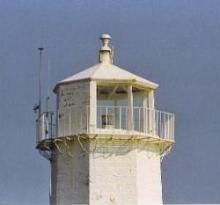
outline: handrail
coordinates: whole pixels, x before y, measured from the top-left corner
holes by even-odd
[[[54,112],[45,112],[41,113],[39,118],[36,121],[36,138],[37,144],[43,140],[48,139],[50,139],[56,137],[56,126],[57,128],[55,121]]]
[[[161,138],[161,139],[170,140],[174,141],[174,133],[175,115],[172,113],[170,113],[145,107],[138,107],[134,106],[132,110],[126,106],[106,106],[100,105],[95,108],[87,106],[75,106],[65,109],[58,111],[57,118],[57,126],[54,122],[54,118],[51,120],[47,117],[48,113],[43,113],[38,120],[39,125],[37,127],[38,131],[37,142],[50,137],[60,137],[71,136],[79,134],[102,134],[139,135]],[[45,134],[45,130],[47,129],[47,124],[52,125],[49,131],[51,134]],[[57,133],[54,131],[57,130]]]

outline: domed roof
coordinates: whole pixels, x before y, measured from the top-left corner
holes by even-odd
[[[126,81],[139,84],[145,87],[149,87],[150,88],[155,89],[159,86],[155,83],[145,79],[117,66],[112,63],[112,54],[111,50],[108,45],[108,43],[111,38],[109,35],[105,34],[106,35],[102,35],[100,39],[102,40],[103,44],[100,51],[99,56],[99,63],[82,71],[71,76],[63,80],[58,82],[57,86],[61,84],[64,84],[76,81],[87,80],[101,81],[105,81],[116,82],[114,81],[124,82]]]

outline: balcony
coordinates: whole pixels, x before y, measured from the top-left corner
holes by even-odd
[[[37,144],[45,140],[56,138],[69,137],[73,137],[77,135],[104,135],[120,137],[129,137],[131,136],[144,138],[164,140],[174,142],[174,122],[175,118],[174,114],[169,113],[153,109],[141,107],[133,107],[133,109],[129,109],[129,107],[123,106],[99,106],[95,109],[87,106],[83,106],[79,107],[74,107],[66,109],[57,113],[56,125],[54,121],[53,113],[43,113],[37,121]]]
[[[51,139],[56,138],[56,123],[55,119],[54,114],[53,112],[42,112],[40,116],[36,121],[36,143],[37,145],[41,142],[45,140],[47,140]]]

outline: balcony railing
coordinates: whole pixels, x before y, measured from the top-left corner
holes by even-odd
[[[105,107],[101,106],[97,108],[97,128],[98,132],[103,132],[101,133],[109,132],[125,134],[134,134],[148,136],[159,137],[163,139],[167,139],[174,140],[174,114],[168,113],[153,109],[141,107],[133,107],[132,111],[127,107]]]
[[[60,110],[57,114],[57,126],[54,125],[53,118],[47,113],[43,113],[38,121],[37,130],[38,128],[37,140],[38,142],[42,140],[57,137],[62,137],[73,136],[79,134],[101,134],[128,135],[137,135],[147,137],[152,137],[175,141],[174,140],[174,124],[175,118],[174,114],[168,113],[153,109],[142,107],[133,107],[133,109],[129,109],[129,107],[121,106],[113,107],[115,106],[97,106],[97,108],[91,108],[87,106],[83,106],[79,107],[73,107],[68,109]],[[55,134],[55,130],[57,131]]]
[[[53,112],[42,112],[40,116],[36,121],[36,140],[37,144],[43,140],[47,139],[51,139],[56,137],[56,128],[55,117]]]

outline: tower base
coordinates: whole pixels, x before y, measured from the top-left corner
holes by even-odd
[[[143,139],[127,138],[110,138],[103,136],[97,136],[77,137],[77,136],[65,141],[59,141],[53,145],[52,168],[52,186],[51,205],[133,205],[162,204],[162,187],[161,182],[160,153],[161,153],[159,144],[150,142]]]

